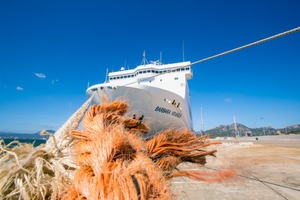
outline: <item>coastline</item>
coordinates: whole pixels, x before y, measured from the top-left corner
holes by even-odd
[[[15,141],[19,141],[20,143],[24,143],[33,144],[34,147],[36,147],[42,144],[45,144],[47,140],[45,139],[29,139],[13,138],[0,138],[0,140],[3,140],[4,144],[7,145],[12,142]],[[15,145],[10,146],[13,147],[17,145]]]

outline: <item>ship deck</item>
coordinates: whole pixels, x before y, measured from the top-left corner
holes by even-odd
[[[186,199],[190,200],[203,199],[221,199],[225,200],[238,199],[270,199],[274,200],[285,199],[299,199],[300,193],[300,135],[286,135],[282,136],[268,136],[241,138],[236,139],[232,138],[222,139],[222,138],[217,139],[223,143],[215,148],[218,150],[215,157],[208,157],[206,167],[199,167],[195,165],[183,164],[179,167],[182,169],[194,170],[229,169],[233,168],[237,171],[237,176],[231,180],[218,183],[212,183],[200,182],[185,178],[177,178],[172,180],[172,187],[177,199]]]

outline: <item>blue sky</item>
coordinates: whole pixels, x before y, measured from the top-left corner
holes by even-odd
[[[165,63],[182,61],[182,45],[184,40],[185,60],[195,61],[296,27],[300,26],[300,0],[253,0],[249,1],[235,0],[174,0],[96,1],[40,1],[24,1],[12,0],[0,2],[0,131],[7,131],[31,133],[44,129],[57,129],[86,99],[85,92],[88,83],[95,84],[105,81],[106,69],[117,70],[122,66],[133,68],[141,62],[143,50],[146,50],[148,60],[158,60],[161,51]],[[234,115],[238,123],[242,123],[249,127],[271,126],[277,128],[300,123],[300,32],[299,32],[193,66],[194,78],[189,82],[195,130],[200,130],[200,107],[203,110],[205,129],[209,129],[222,124],[232,124]]]

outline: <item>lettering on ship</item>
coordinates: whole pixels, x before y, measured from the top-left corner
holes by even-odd
[[[169,109],[158,106],[155,108],[156,113],[157,112],[158,112],[174,116],[180,118],[181,118],[181,116],[182,114],[175,111],[172,111]]]

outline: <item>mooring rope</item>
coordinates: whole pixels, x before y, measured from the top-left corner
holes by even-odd
[[[272,36],[271,36],[267,38],[262,39],[255,42],[253,42],[243,46],[229,50],[222,53],[217,54],[213,56],[208,57],[191,63],[191,65],[193,65],[213,59],[227,54],[232,53],[236,51],[238,51],[252,46],[260,44],[264,42],[284,36],[298,31],[300,30],[300,27],[299,27],[292,29]]]
[[[292,190],[299,192],[300,192],[300,190],[296,188],[291,187],[282,185],[275,183],[263,180],[260,179],[238,165],[230,160],[233,165],[240,168],[246,173],[253,177],[251,177],[239,174],[236,174],[237,177],[241,177],[247,179],[259,182],[266,186],[266,187],[270,189],[278,195],[287,200],[288,199],[276,190],[268,185],[268,184]],[[204,168],[206,168],[214,171],[219,169],[204,166]]]
[[[176,68],[172,69],[175,70],[187,67],[201,63],[218,57],[232,53],[249,47],[263,43],[280,37],[300,31],[300,27],[299,27],[292,29],[275,35],[259,40],[242,46],[240,47],[229,50],[215,55],[190,63],[191,64],[181,66],[181,67]],[[123,85],[124,86],[130,85],[135,83],[144,81],[150,79],[166,74],[171,73],[171,71],[167,71],[159,74],[154,75],[150,77],[145,78],[138,81],[134,81]]]
[[[95,92],[94,92],[85,103],[83,103],[79,109],[71,116],[69,118],[47,141],[45,147],[46,150],[47,148],[47,151],[52,152],[57,155],[61,153],[61,149],[66,149],[66,148],[69,144],[70,140],[66,138],[70,137],[69,132],[72,130],[77,129],[85,113],[92,101],[95,94]]]
[[[201,63],[218,57],[235,52],[249,47],[263,43],[280,37],[290,34],[294,33],[300,30],[300,27],[299,27],[292,29],[275,35],[259,40],[242,46],[237,48],[232,49],[218,54],[193,62],[187,65],[184,65],[177,68],[174,68],[172,71],[175,70],[184,68]],[[171,71],[170,69],[169,71],[163,72],[152,76],[135,81],[121,85],[122,86],[126,86],[140,82],[141,82],[166,74],[171,73]],[[186,124],[185,120],[182,121]]]

